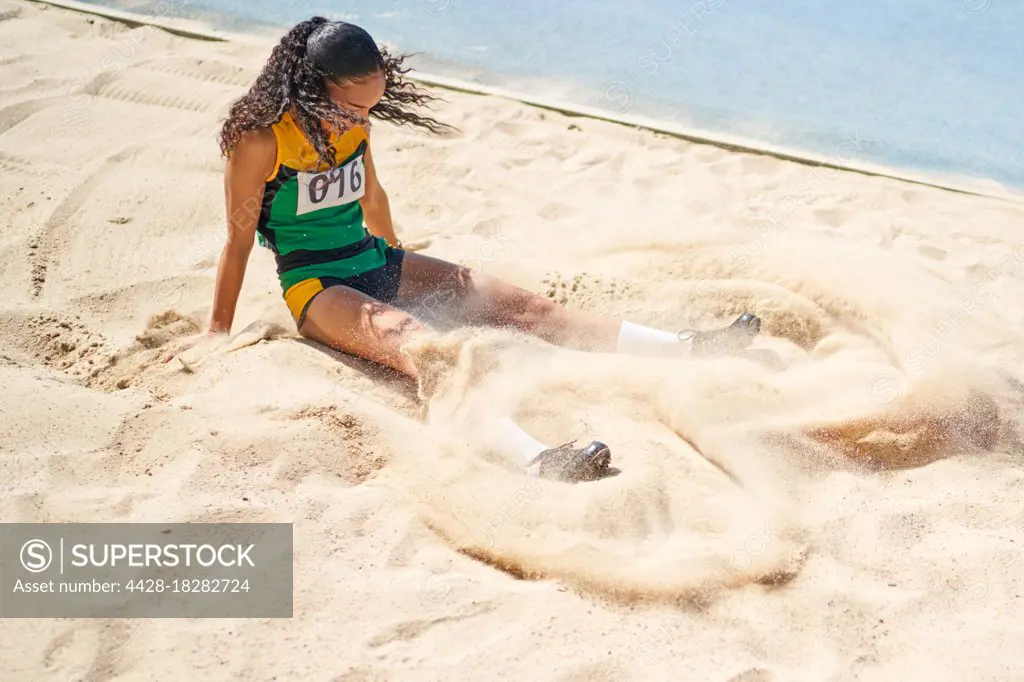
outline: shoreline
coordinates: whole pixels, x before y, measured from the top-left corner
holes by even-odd
[[[597,108],[529,95],[501,88],[414,70],[409,75],[411,80],[442,89],[470,94],[503,98],[538,108],[662,134],[693,143],[709,145],[728,151],[765,156],[808,166],[896,180],[915,185],[966,195],[1024,204],[1024,195],[1002,186],[994,179],[972,178],[973,182],[999,184],[1000,190],[986,190],[963,183],[944,180],[926,173],[917,173],[875,164],[846,162],[839,153],[835,158],[806,151],[777,146],[737,136],[715,133],[642,116],[610,113]],[[242,34],[219,31],[195,21],[173,20],[88,4],[74,0],[27,0],[33,3],[47,5],[121,22],[133,27],[151,26],[181,37],[214,42],[264,42],[260,34]]]

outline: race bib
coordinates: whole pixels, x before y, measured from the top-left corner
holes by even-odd
[[[297,176],[298,184],[298,198],[296,214],[301,215],[315,211],[344,205],[356,201],[365,195],[365,172],[364,159],[361,154],[345,165],[319,173],[299,172]]]

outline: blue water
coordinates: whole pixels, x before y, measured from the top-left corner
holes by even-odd
[[[133,2],[95,2],[146,12],[199,18],[230,30],[276,30],[315,14],[357,22],[380,40],[423,54],[423,69],[478,82],[556,94],[565,99],[617,113],[641,115],[850,160],[849,150],[859,149],[856,160],[939,174],[992,179],[1014,189],[1024,189],[1024,128],[1018,108],[1024,91],[1024,2],[1017,0],[644,0],[632,4],[605,0],[307,0],[298,3],[269,0],[137,0]]]

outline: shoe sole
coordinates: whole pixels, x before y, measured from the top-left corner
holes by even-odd
[[[591,456],[588,463],[591,469],[596,472],[600,472],[608,468],[610,464],[611,456],[610,448],[606,446]]]

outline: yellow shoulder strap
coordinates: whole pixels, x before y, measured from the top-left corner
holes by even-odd
[[[324,166],[312,145],[297,125],[290,112],[286,112],[280,121],[272,126],[277,142],[277,159],[273,173],[268,180],[272,180],[277,174],[281,165],[295,170],[308,172],[325,170]],[[336,150],[335,161],[339,163],[353,154],[367,137],[362,127],[356,127],[339,136],[335,136],[332,140]]]

